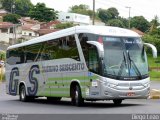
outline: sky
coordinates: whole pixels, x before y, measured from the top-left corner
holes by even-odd
[[[151,21],[157,14],[158,18],[160,18],[160,0],[95,0],[95,7],[96,9],[100,8],[107,9],[111,7],[115,7],[119,12],[119,15],[125,18],[128,18],[129,16],[129,8],[125,8],[127,7],[131,7],[130,11],[130,15],[131,17],[138,16],[144,16],[147,20]],[[68,12],[69,8],[70,7],[75,5],[84,4],[88,5],[91,8],[89,9],[93,9],[93,0],[31,0],[31,1],[34,5],[38,2],[45,3],[47,7],[53,8],[58,11]]]

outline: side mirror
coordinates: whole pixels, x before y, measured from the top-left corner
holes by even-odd
[[[96,41],[87,41],[87,43],[93,45],[97,47],[99,55],[102,57],[104,56],[103,53],[104,55],[103,45],[100,43]]]
[[[144,43],[145,46],[146,44],[146,46],[151,48],[152,50],[153,58],[157,58],[157,48],[153,45],[149,43]]]

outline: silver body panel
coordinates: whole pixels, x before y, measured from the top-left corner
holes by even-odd
[[[148,98],[150,90],[150,82],[149,78],[143,79],[144,80],[128,81],[116,80],[108,78],[100,77],[98,79],[93,81],[95,83],[93,83],[94,85],[89,88],[89,95],[87,91],[86,94],[87,94],[86,99],[93,100],[91,99],[100,100],[104,100],[121,99],[144,99]]]

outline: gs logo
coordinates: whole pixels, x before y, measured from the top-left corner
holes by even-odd
[[[27,87],[29,97],[30,96],[35,96],[38,90],[38,80],[35,76],[34,78],[34,73],[36,74],[40,74],[40,70],[38,65],[33,65],[30,69],[28,77],[29,81],[33,86],[34,87]],[[12,95],[16,95],[17,93],[17,91],[19,80],[20,79],[15,79],[15,77],[18,78],[20,75],[19,69],[16,67],[12,69],[10,74],[9,89],[9,93]]]
[[[12,95],[16,95],[17,93],[18,81],[20,80],[14,78],[19,76],[19,69],[16,67],[12,69],[10,75],[9,88],[9,93]]]
[[[38,65],[33,65],[30,70],[29,73],[29,80],[32,85],[33,83],[33,88],[29,87],[27,87],[28,93],[30,96],[35,96],[37,92],[38,88],[38,82],[37,78],[33,76],[34,72],[36,74],[40,74],[40,70]]]

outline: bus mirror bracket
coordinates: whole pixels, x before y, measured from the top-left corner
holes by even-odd
[[[87,43],[93,45],[97,47],[99,55],[102,57],[105,56],[103,54],[104,52],[103,48],[103,44],[100,43],[96,41],[87,41]]]
[[[149,43],[144,43],[145,46],[146,44],[146,46],[151,48],[152,50],[153,58],[157,58],[157,48],[153,45]]]

